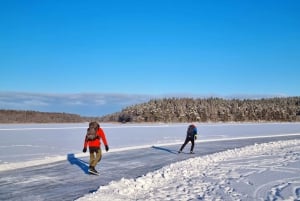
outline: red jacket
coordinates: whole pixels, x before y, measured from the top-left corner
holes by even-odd
[[[105,134],[102,128],[99,127],[98,132],[97,130],[97,135],[100,137],[95,139],[96,140],[88,141],[87,139],[87,135],[85,138],[84,144],[84,148],[88,148],[86,147],[89,146],[89,148],[100,148],[101,143],[100,140],[101,139],[104,144],[104,145],[108,145]]]

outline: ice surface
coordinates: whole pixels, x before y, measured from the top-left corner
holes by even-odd
[[[80,170],[85,172],[88,164],[88,154],[81,153],[87,123],[81,124],[14,124],[0,125],[0,200],[72,200],[92,192],[79,200],[197,200],[295,200],[300,199],[299,165],[299,155],[300,123],[205,123],[197,124],[199,133],[194,157],[187,154],[175,154],[185,138],[185,131],[188,124],[102,124],[110,146],[110,152],[104,154],[103,160],[99,166],[102,173],[101,180],[80,174]],[[188,153],[190,144],[184,150]],[[20,189],[11,193],[10,189]],[[49,187],[53,189],[50,193]]]

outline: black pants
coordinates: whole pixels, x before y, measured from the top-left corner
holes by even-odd
[[[195,142],[194,138],[188,138],[188,136],[185,140],[184,144],[181,146],[180,151],[182,151],[186,145],[186,143],[187,145],[190,140],[192,144],[191,147],[190,151],[192,152],[194,148],[194,140]]]

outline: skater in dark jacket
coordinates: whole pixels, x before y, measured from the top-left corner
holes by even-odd
[[[88,171],[93,174],[98,174],[98,173],[95,168],[95,167],[100,160],[101,160],[102,156],[101,144],[100,139],[101,139],[105,146],[105,150],[108,151],[109,149],[108,142],[107,142],[105,134],[103,130],[97,122],[93,122],[89,123],[89,129],[88,127],[87,133],[85,137],[84,144],[83,152],[85,153],[87,150],[87,145],[89,148],[90,156],[90,160],[89,165],[90,163],[89,169]],[[93,129],[95,129],[93,133],[89,132]]]
[[[183,152],[182,151],[189,141],[191,141],[191,147],[190,152],[191,154],[195,153],[193,152],[195,140],[197,139],[197,127],[193,124],[192,124],[188,126],[187,133],[185,141],[182,145],[179,151],[177,152],[179,153]]]

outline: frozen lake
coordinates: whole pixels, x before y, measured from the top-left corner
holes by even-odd
[[[300,142],[300,123],[263,123],[259,124],[249,123],[240,124],[236,123],[197,124],[199,135],[195,148],[196,154],[175,154],[184,140],[187,124],[102,124],[110,146],[110,151],[104,154],[103,159],[97,168],[100,173],[100,177],[88,175],[88,154],[81,153],[87,123],[85,124],[52,124],[0,125],[0,200],[72,200],[82,197],[81,200],[105,200],[109,198],[113,200],[132,200],[136,198],[140,200],[171,200],[204,199],[202,200],[223,199],[234,200],[239,197],[246,200],[272,200],[281,198],[300,199],[299,172]],[[182,172],[187,175],[187,180],[181,177]],[[270,142],[271,144],[258,146],[257,144]],[[183,151],[188,152],[190,144]],[[192,192],[188,193],[184,190],[189,188]],[[250,145],[254,147],[242,148]],[[164,183],[164,187],[158,187]],[[278,189],[274,195],[274,189]],[[192,177],[196,180],[188,179]]]
[[[50,157],[64,156],[69,153],[80,154],[82,149],[85,133],[88,123],[82,123],[80,124],[0,124],[0,165],[3,164],[40,159],[44,159]],[[166,144],[181,144],[185,138],[185,134],[188,124],[100,124],[106,134],[111,151],[122,148],[140,146],[148,146]],[[300,132],[300,123],[245,123],[241,124],[235,123],[198,123],[198,142],[203,142],[211,140],[218,140],[234,138],[243,138],[254,137],[292,134]]]

